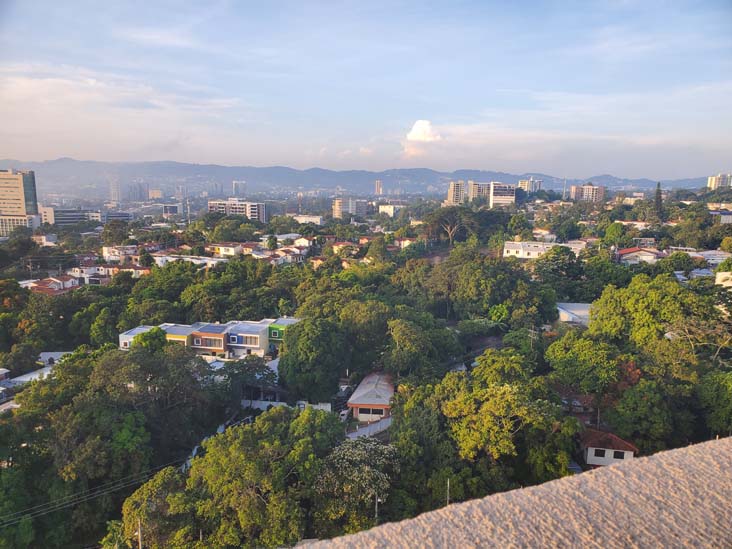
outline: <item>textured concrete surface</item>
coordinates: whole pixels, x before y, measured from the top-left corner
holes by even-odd
[[[732,547],[732,437],[669,451],[532,487],[494,495],[478,500],[457,504],[401,522],[388,524],[357,534],[316,543],[311,547],[400,548],[444,547],[457,548],[484,547],[594,547],[601,548],[638,547]]]

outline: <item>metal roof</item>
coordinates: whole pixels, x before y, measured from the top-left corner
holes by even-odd
[[[389,406],[392,397],[394,393],[394,387],[392,379],[389,374],[381,372],[373,372],[365,377],[348,400],[348,405],[376,405]]]

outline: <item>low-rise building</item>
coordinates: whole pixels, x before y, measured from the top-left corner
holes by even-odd
[[[243,253],[243,248],[241,243],[231,242],[222,242],[220,243],[214,243],[206,244],[205,251],[214,255],[214,257],[236,257]]]
[[[633,459],[639,448],[612,433],[587,428],[580,434],[580,445],[585,463],[591,467],[606,466],[624,462]]]
[[[34,235],[30,238],[38,245],[42,247],[54,247],[58,246],[58,238],[56,234],[48,234],[44,235]]]
[[[322,226],[324,222],[323,216],[315,215],[289,214],[285,214],[290,217],[291,217],[296,221],[301,224],[308,224],[310,223],[318,226]]]
[[[32,292],[52,296],[61,295],[76,290],[79,286],[79,282],[77,278],[69,275],[60,275],[56,276],[34,281],[29,284],[28,289]]]
[[[392,378],[389,373],[378,372],[374,372],[369,374],[363,379],[349,399],[346,406],[353,411],[353,417],[360,422],[367,422],[378,421],[390,415],[391,404],[391,400],[394,394],[394,386]]]
[[[616,252],[616,256],[619,262],[625,265],[633,265],[641,263],[655,264],[659,260],[667,256],[667,254],[654,248],[646,248],[633,247],[629,248],[621,249]]]
[[[503,257],[515,257],[519,259],[537,259],[556,246],[563,246],[567,247],[577,255],[587,247],[587,242],[580,240],[576,240],[563,243],[549,242],[527,241],[522,242],[508,241],[504,243]]]
[[[380,204],[378,207],[378,212],[386,215],[393,218],[397,215],[399,211],[405,208],[405,205],[389,204]]]

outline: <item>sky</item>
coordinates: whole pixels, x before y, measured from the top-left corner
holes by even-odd
[[[732,170],[732,1],[644,1],[470,2],[343,1],[339,2],[153,1],[0,0],[0,158],[39,160],[67,157],[89,160],[128,161],[163,160],[234,165],[312,167],[378,170],[405,167],[427,167],[440,170],[479,169],[579,178],[608,173],[622,177],[685,178]]]

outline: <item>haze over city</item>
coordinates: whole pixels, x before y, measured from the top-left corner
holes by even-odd
[[[517,173],[536,172],[579,178],[607,172],[622,177],[676,178],[695,177],[727,170],[732,146],[732,39],[730,2],[531,2],[514,6],[495,2],[460,2],[438,5],[382,2],[310,3],[166,2],[76,3],[1,1],[0,6],[0,102],[4,122],[0,130],[1,157],[38,161],[65,156],[89,160],[131,161],[164,160],[235,165],[311,167],[377,170],[404,167],[427,167],[440,170],[485,169]]]

